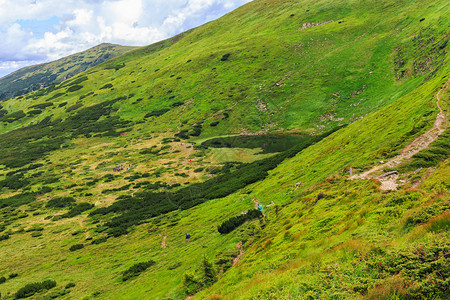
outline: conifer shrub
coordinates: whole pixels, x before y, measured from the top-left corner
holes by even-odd
[[[246,221],[263,217],[262,212],[256,209],[251,209],[253,210],[249,210],[246,214],[243,214],[238,216],[232,217],[223,222],[218,228],[218,232],[222,234],[224,234],[228,233],[232,231],[236,228],[245,223]]]
[[[75,244],[73,245],[68,249],[73,252],[74,251],[84,248],[84,244]]]
[[[81,89],[82,88],[84,87],[81,85],[74,85],[70,86],[67,90],[67,92],[73,92]]]
[[[172,107],[176,107],[180,106],[184,104],[184,102],[174,102],[176,103],[172,103],[171,106]]]
[[[92,243],[90,244],[99,244],[103,243],[107,241],[107,237],[100,237],[102,238],[94,239],[90,242]]]
[[[143,117],[145,118],[154,117],[158,117],[168,112],[171,109],[161,109],[159,110],[155,110],[148,113]]]
[[[80,203],[70,209],[67,213],[62,215],[63,218],[71,218],[76,216],[87,210],[88,210],[95,206],[94,205],[89,203],[83,202]]]
[[[196,293],[205,288],[209,287],[217,281],[217,271],[214,265],[204,256],[202,261],[199,267],[194,274],[186,273],[183,280],[183,288],[187,296],[192,295]]]
[[[15,299],[26,298],[32,296],[37,293],[46,290],[48,290],[56,286],[56,281],[52,280],[44,280],[46,281],[31,283],[26,285],[18,290],[14,295]]]
[[[5,115],[0,118],[0,121],[2,121],[6,122],[11,123],[20,119],[26,116],[26,114],[21,110],[19,111],[18,111],[11,113]]]
[[[4,283],[5,281],[6,283],[6,278],[3,276],[1,276],[0,279],[0,284]]]
[[[46,203],[46,207],[49,208],[64,208],[72,206],[76,201],[73,197],[54,197]]]
[[[100,90],[103,89],[112,88],[113,86],[113,84],[109,83],[107,84],[106,84],[100,88]]]
[[[34,194],[30,193],[22,193],[6,198],[0,199],[0,208],[3,208],[8,206],[12,207],[16,207],[33,202],[34,200],[35,202],[35,198]]]
[[[10,279],[14,278],[18,276],[18,273],[10,273],[8,277],[10,278],[8,279]]]
[[[223,61],[227,61],[229,58],[231,54],[229,53],[225,54],[224,54],[220,60]]]
[[[65,289],[68,289],[76,286],[76,284],[72,282],[68,283],[65,287]]]
[[[126,281],[134,277],[138,276],[147,269],[152,266],[156,264],[156,262],[152,260],[150,260],[148,261],[135,264],[125,271],[124,272],[122,278],[123,281]]]
[[[48,107],[53,106],[53,103],[51,102],[44,102],[46,103],[42,103],[34,105],[29,107],[31,109],[44,109]]]

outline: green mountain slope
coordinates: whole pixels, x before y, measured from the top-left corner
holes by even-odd
[[[48,63],[41,64],[23,68],[8,75],[0,78],[0,100],[21,95],[47,87],[53,84],[58,83],[103,62],[136,48],[136,47],[123,46],[104,43],[79,53]]]
[[[448,3],[444,1],[287,1],[254,1],[221,18],[162,42],[125,53],[54,86],[2,102],[0,113],[0,189],[0,238],[1,250],[0,293],[7,299],[26,295],[66,299],[183,299],[191,294],[197,299],[253,299],[328,298],[353,299],[448,298],[449,198],[449,108]],[[429,129],[431,146],[419,141]],[[251,210],[262,204],[264,218]],[[358,175],[379,166],[363,180]],[[399,186],[383,187],[387,181]],[[192,234],[188,243],[185,233]]]

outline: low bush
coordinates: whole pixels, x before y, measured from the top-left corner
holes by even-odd
[[[65,289],[68,289],[76,286],[76,284],[72,282],[68,283],[65,287]]]
[[[18,290],[13,296],[17,299],[30,297],[36,293],[46,290],[48,290],[56,286],[56,281],[52,280],[44,280],[46,281],[31,283],[26,285]]]
[[[83,202],[82,202],[71,208],[67,213],[62,215],[63,218],[71,218],[78,215],[87,210],[88,210],[95,206],[94,205],[89,203]]]
[[[44,103],[38,104],[28,107],[31,109],[44,109],[48,107],[53,106],[53,103],[51,102],[46,102]]]
[[[46,207],[49,208],[64,208],[72,206],[76,201],[73,197],[56,197],[54,198],[53,198],[46,203]]]
[[[186,296],[192,295],[196,293],[205,288],[209,287],[217,281],[217,271],[214,265],[204,257],[199,267],[194,274],[188,274],[190,273],[185,274],[183,281],[183,288]]]
[[[107,237],[103,237],[96,239],[92,240],[91,244],[99,244],[103,243],[107,241]]]
[[[82,244],[77,244],[73,245],[68,249],[73,252],[74,251],[84,248],[84,245]]]
[[[251,209],[253,210],[249,210],[246,214],[243,214],[238,216],[232,217],[223,222],[218,228],[218,232],[222,234],[224,234],[228,233],[232,231],[236,228],[245,223],[246,221],[258,218],[260,218],[263,216],[262,212],[256,209]]]
[[[81,89],[82,88],[84,87],[81,85],[74,85],[70,86],[67,90],[67,92],[73,92]]]
[[[227,61],[229,58],[231,54],[229,53],[225,54],[224,54],[220,60],[223,61]]]
[[[3,208],[8,206],[12,207],[16,207],[33,202],[34,200],[35,202],[35,198],[34,194],[28,193],[21,193],[23,194],[19,194],[6,198],[0,199],[0,208]]]
[[[5,281],[6,283],[6,278],[3,276],[1,276],[0,279],[0,284],[4,283]]]
[[[134,277],[138,276],[148,268],[156,264],[156,262],[152,260],[148,260],[150,261],[138,263],[132,266],[128,269],[125,271],[124,271],[122,279],[124,281],[128,280]]]
[[[111,88],[114,86],[110,83],[106,84],[100,88],[100,90],[103,89]]]

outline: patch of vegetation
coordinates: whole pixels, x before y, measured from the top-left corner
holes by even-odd
[[[71,218],[81,214],[82,213],[94,207],[94,205],[89,203],[83,202],[81,202],[73,207],[65,214],[61,215],[62,218]]]
[[[34,105],[29,107],[31,109],[41,109],[39,110],[46,109],[48,107],[54,106],[52,102],[44,102],[46,103],[42,103]]]
[[[82,88],[84,87],[81,85],[74,85],[70,86],[67,90],[67,92],[74,92],[81,89]]]
[[[146,262],[137,263],[130,267],[130,268],[123,272],[122,280],[125,281],[138,276],[147,269],[152,266],[156,264],[156,262],[152,260],[150,260]]]
[[[73,252],[74,251],[79,250],[84,248],[84,244],[75,244],[73,245],[68,249]]]
[[[102,90],[100,89],[106,89],[114,87],[113,86],[113,84],[109,83],[107,84],[106,84],[98,89]]]
[[[76,201],[73,197],[54,197],[46,203],[46,207],[49,208],[64,208],[72,206]]]
[[[49,290],[56,286],[56,281],[52,280],[43,280],[45,281],[32,283],[26,285],[18,290],[14,295],[15,298],[18,299],[30,297],[37,293],[45,290]]]
[[[186,273],[183,280],[183,288],[186,295],[187,296],[195,294],[203,289],[207,288],[213,284],[217,281],[217,271],[212,263],[204,256],[201,264],[194,274]]]
[[[169,111],[171,110],[169,109],[161,109],[159,110],[155,110],[148,113],[143,117],[145,118],[154,117],[158,117],[168,112]]]
[[[17,121],[21,119],[27,115],[21,110],[19,111],[13,112],[5,115],[1,117],[0,116],[0,121],[11,123],[15,121]]]
[[[262,148],[262,152],[260,154],[280,152],[285,151],[289,149],[298,144],[311,139],[311,137],[306,135],[253,135],[249,136],[241,135],[239,136],[235,136],[215,138],[204,141],[201,145],[206,147],[221,148]]]
[[[19,194],[6,198],[0,199],[0,208],[3,208],[8,206],[13,207],[18,207],[22,205],[28,204],[35,201],[35,195],[31,193],[21,193],[23,194]]]
[[[263,216],[262,212],[256,209],[250,209],[246,214],[242,214],[238,216],[232,217],[223,222],[218,228],[218,232],[222,234],[225,234],[230,232],[244,223],[249,220],[260,218]]]

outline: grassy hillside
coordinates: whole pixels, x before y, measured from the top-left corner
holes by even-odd
[[[358,299],[449,298],[449,166],[448,129],[431,146],[397,165],[399,187],[395,190],[381,190],[378,176],[368,180],[350,179],[349,170],[358,175],[401,153],[405,147],[433,126],[438,111],[436,96],[448,120],[450,105],[448,83],[450,68],[448,53],[449,23],[447,1],[434,0],[426,4],[416,1],[284,1],[254,1],[215,21],[156,44],[130,51],[54,86],[2,102],[0,122],[0,196],[0,287],[1,299],[15,299],[23,295],[39,299],[182,299],[193,294],[196,299],[260,299],[321,298]],[[252,211],[262,204],[264,218]],[[185,241],[185,233],[191,233],[190,242]]]
[[[21,95],[47,87],[60,82],[103,62],[136,48],[136,47],[123,46],[104,43],[79,53],[48,63],[41,64],[23,68],[8,75],[0,78],[0,100]]]

